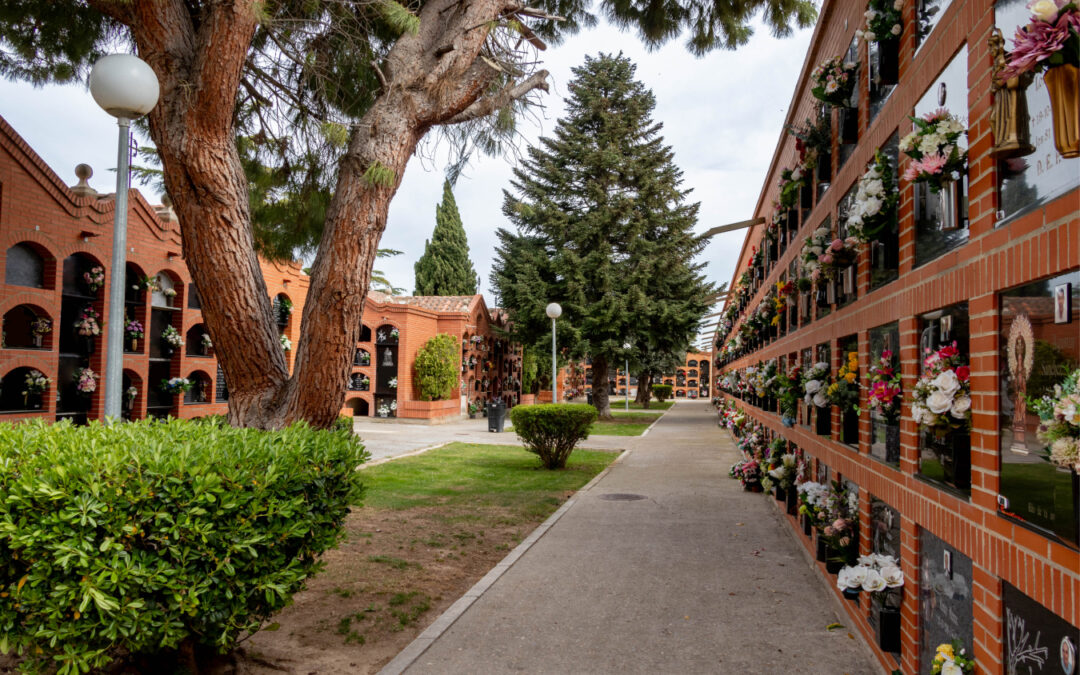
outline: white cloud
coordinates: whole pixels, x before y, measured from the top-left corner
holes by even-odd
[[[685,186],[695,189],[690,198],[701,202],[699,231],[751,217],[771,158],[811,35],[811,29],[796,31],[792,37],[775,40],[762,25],[748,44],[734,52],[717,52],[696,60],[677,42],[649,53],[634,36],[602,23],[598,28],[582,33],[543,53],[544,66],[551,72],[552,93],[544,97],[545,110],[539,124],[528,121],[521,125],[525,140],[533,143],[540,134],[550,133],[563,109],[572,67],[583,63],[585,55],[622,52],[638,65],[637,77],[656,94],[655,119],[664,123],[663,135],[674,150],[676,164],[684,171]],[[108,170],[116,165],[115,128],[112,118],[95,106],[84,85],[35,89],[26,84],[0,81],[0,113],[66,182],[74,183],[74,166],[82,161],[91,164],[97,173],[90,183],[101,192],[112,192],[116,175]],[[393,203],[381,246],[403,250],[405,255],[376,262],[397,284],[412,290],[413,266],[433,228],[435,208],[442,196],[443,166],[413,158]],[[456,198],[468,236],[473,261],[489,299],[488,277],[496,243],[494,231],[505,223],[501,213],[502,190],[509,187],[513,158],[483,158],[476,160],[456,185]],[[708,277],[716,283],[730,281],[744,233],[739,232],[716,236],[704,252]]]

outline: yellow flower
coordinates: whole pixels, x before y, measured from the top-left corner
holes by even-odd
[[[953,646],[947,643],[943,643],[937,647],[937,652],[938,656],[944,659],[953,660],[955,656]]]
[[[856,374],[852,372],[848,372],[844,377],[848,383],[852,383],[854,382],[856,378]]]
[[[777,315],[772,318],[771,323],[772,326],[776,326],[780,323],[780,317],[781,316]]]

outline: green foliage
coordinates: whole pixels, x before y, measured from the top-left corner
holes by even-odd
[[[577,443],[588,438],[590,426],[598,418],[597,411],[592,406],[581,404],[544,404],[528,406],[516,406],[509,411],[515,432],[525,442],[525,449],[538,455],[544,467],[550,469],[560,469],[565,467],[566,462]]]
[[[394,170],[377,160],[365,170],[362,179],[369,187],[390,187],[394,184],[396,177]]]
[[[656,97],[635,78],[635,67],[626,57],[600,54],[575,69],[565,116],[559,121],[553,134],[532,148],[515,172],[511,191],[504,192],[503,214],[515,225],[516,231],[501,229],[490,282],[501,304],[510,312],[514,335],[520,342],[544,349],[551,342],[551,323],[544,311],[548,302],[559,301],[564,313],[558,324],[558,343],[573,358],[593,358],[594,369],[605,370],[608,363],[621,363],[628,354],[622,345],[631,339],[631,362],[652,367],[644,361],[674,355],[683,358],[699,327],[711,288],[702,275],[704,264],[693,262],[706,243],[694,233],[699,204],[688,203],[682,175],[652,116]],[[595,400],[602,406],[607,391],[599,389]]]
[[[425,250],[414,266],[415,275],[414,296],[455,296],[472,295],[477,292],[477,277],[470,258],[467,239],[449,181],[445,181],[442,201],[436,209],[436,224],[431,240],[425,243]]]
[[[522,360],[521,373],[522,393],[533,393],[533,386],[536,381],[538,369],[538,363],[535,351],[530,347],[526,347],[523,352]]]
[[[356,438],[299,425],[275,432],[233,428],[212,419],[202,423],[175,420],[78,427],[65,423],[0,424],[0,651],[27,654],[26,669],[47,664],[66,674],[104,667],[119,656],[159,653],[188,645],[224,652],[291,602],[291,598],[320,567],[319,555],[339,542],[344,518],[362,489],[355,468],[368,457]]]
[[[672,385],[660,384],[652,384],[652,394],[662,403],[668,399],[671,398],[673,389]]]
[[[421,400],[427,401],[438,400],[448,400],[453,396],[459,381],[458,377],[460,346],[456,337],[440,333],[428,340],[417,352],[414,366],[417,384]]]

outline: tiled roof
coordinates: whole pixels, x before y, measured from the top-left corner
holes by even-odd
[[[382,303],[399,304],[414,306],[424,309],[440,312],[467,312],[477,296],[473,295],[465,296],[389,296],[378,291],[370,291],[368,296],[371,300]]]

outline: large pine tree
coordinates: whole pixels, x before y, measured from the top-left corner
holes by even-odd
[[[477,291],[477,277],[470,259],[467,238],[449,181],[445,181],[442,202],[436,207],[436,224],[431,240],[425,243],[425,252],[415,264],[415,286],[414,295],[441,296],[474,295]]]
[[[599,55],[574,70],[566,116],[559,121],[552,137],[542,138],[516,170],[511,192],[504,192],[504,213],[516,227],[516,232],[500,229],[492,283],[502,305],[510,310],[515,331],[523,341],[550,345],[550,323],[543,315],[547,302],[558,301],[565,311],[558,324],[558,343],[569,357],[591,359],[594,373],[607,373],[610,364],[620,364],[629,355],[636,364],[654,350],[685,350],[696,332],[710,288],[693,260],[705,243],[693,234],[699,204],[685,202],[689,190],[681,189],[682,175],[660,133],[662,126],[651,118],[656,100],[650,91],[634,78],[635,66],[624,56]],[[594,404],[602,416],[610,417],[607,387],[595,386],[604,376],[594,375]]]

